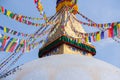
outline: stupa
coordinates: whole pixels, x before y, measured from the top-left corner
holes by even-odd
[[[96,53],[95,47],[89,43],[82,42],[82,36],[81,39],[80,36],[82,35],[76,35],[76,34],[73,30],[72,28],[75,28],[78,32],[82,33],[86,33],[85,32],[83,28],[80,23],[76,21],[76,15],[78,11],[77,0],[57,0],[57,2],[56,11],[58,15],[57,14],[58,19],[60,22],[54,25],[56,26],[54,26],[55,28],[53,32],[55,32],[48,35],[48,39],[47,41],[39,51],[39,56],[40,58],[46,56],[58,54],[77,54],[90,56],[94,56]],[[76,37],[77,38],[79,37],[80,39],[78,41],[76,41]],[[72,35],[72,39],[71,37]]]
[[[114,66],[103,61],[98,60],[93,57],[90,57],[77,54],[61,54],[59,55],[55,55],[38,59],[28,63],[22,66],[21,65],[21,70],[18,70],[13,74],[1,80],[119,80],[120,78],[120,69],[119,69]]]
[[[11,74],[11,72],[4,74],[8,76],[2,80],[119,80],[120,78],[120,69],[117,68],[109,64],[102,61],[98,60],[93,57],[88,57],[90,56],[94,56],[96,53],[95,47],[90,43],[89,42],[87,43],[83,41],[81,35],[76,35],[76,32],[75,34],[74,29],[81,34],[85,32],[83,28],[80,23],[75,20],[76,18],[75,14],[76,15],[78,11],[77,0],[57,0],[57,4],[56,8],[57,14],[57,19],[59,22],[60,23],[56,23],[54,27],[51,32],[53,32],[52,33],[48,35],[48,38],[46,42],[43,46],[39,51],[39,57],[40,59],[35,60],[20,67],[20,70],[15,71],[15,73],[13,72],[15,74]],[[77,39],[79,36],[79,40]],[[50,57],[45,57],[48,56]]]

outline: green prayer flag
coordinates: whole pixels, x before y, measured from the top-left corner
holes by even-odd
[[[10,18],[13,18],[14,14],[12,13],[10,13]]]
[[[115,24],[114,29],[114,36],[117,36],[117,26]]]
[[[0,6],[0,12],[2,12],[2,8]]]
[[[7,34],[9,31],[9,29],[7,27],[6,30]]]

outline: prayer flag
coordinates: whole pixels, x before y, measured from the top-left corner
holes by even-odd
[[[37,3],[38,1],[39,0],[34,0],[34,3]]]
[[[101,39],[104,39],[104,31],[102,31],[101,34]]]
[[[9,32],[9,29],[5,27],[4,28],[4,32],[7,33]]]
[[[4,32],[6,32],[6,27],[4,27]]]
[[[116,24],[114,27],[114,36],[117,36],[118,33],[117,29],[118,31],[117,26]]]
[[[94,43],[96,41],[94,32],[92,35],[92,36]]]
[[[120,38],[120,23],[116,26],[118,26],[118,35]]]
[[[2,12],[2,8],[0,6],[0,12]]]
[[[6,48],[5,46],[4,51],[8,52],[13,42],[13,38],[11,38],[7,43]]]
[[[91,36],[89,36],[89,42],[91,42]]]
[[[7,10],[5,8],[4,15],[7,15]]]
[[[85,42],[89,42],[88,34],[87,36],[86,34],[85,41]]]
[[[97,32],[96,35],[96,40],[99,41],[101,39],[100,32]]]
[[[0,7],[2,8],[2,13],[4,13],[4,7]]]
[[[7,10],[7,16],[10,16],[11,12],[12,11]]]
[[[0,28],[1,30],[5,30],[4,29],[1,25]]]
[[[113,27],[111,27],[110,29],[109,27],[108,33],[108,37],[111,38],[113,37]]]
[[[2,47],[2,51],[4,51],[4,48],[7,42],[7,38],[3,38]]]
[[[12,13],[10,13],[10,18],[13,18],[14,16],[14,14]]]
[[[9,48],[9,52],[14,52],[14,50],[17,44],[18,43],[14,42],[13,43],[10,49]]]

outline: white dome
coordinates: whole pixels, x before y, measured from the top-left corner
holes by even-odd
[[[72,55],[66,54],[62,54],[64,55],[56,55],[39,59],[36,60],[26,64],[22,66],[22,70],[21,71],[17,71],[14,75],[9,76],[4,80],[120,80],[120,69],[119,69],[115,67],[110,64],[104,62],[91,57],[76,55],[70,54]]]

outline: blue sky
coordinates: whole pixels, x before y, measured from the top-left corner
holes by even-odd
[[[94,21],[94,22],[99,23],[104,23],[109,22],[120,21],[120,5],[119,7],[120,0],[78,0],[79,10],[82,13]],[[93,44],[96,48],[97,52],[97,55],[94,57],[96,58],[107,62],[116,66],[120,68],[120,42],[119,44],[111,39],[105,39],[98,42],[93,43]],[[0,0],[0,6],[4,6],[6,9],[11,10],[11,11],[16,13],[25,15],[35,17],[40,17],[39,14],[39,13],[36,8],[34,2],[34,0]],[[33,33],[39,28],[37,28],[33,26],[28,26],[24,24],[20,23],[17,22],[3,15],[0,15],[0,25],[6,26],[14,30],[20,31],[26,33]],[[17,62],[15,66],[18,65],[20,65],[38,58],[38,55],[39,47],[29,53],[24,54],[21,59]],[[43,4],[45,12],[46,12],[47,16],[51,16],[51,15],[55,14],[55,12],[56,0],[41,0]],[[9,56],[10,55],[9,53],[1,52],[0,53],[0,61],[5,58]],[[96,29],[93,30],[93,28],[88,28],[84,26],[86,32],[95,31]],[[1,34],[3,32],[1,31],[0,31]]]

